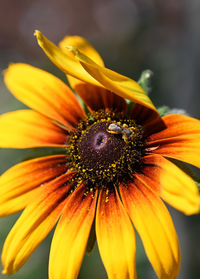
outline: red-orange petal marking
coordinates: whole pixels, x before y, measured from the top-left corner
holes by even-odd
[[[7,170],[4,174],[0,176],[0,216],[12,214],[22,209],[34,200],[34,196],[37,195],[37,191],[48,182],[53,179],[65,172],[68,169],[66,155],[56,155],[54,156],[48,156],[27,161],[18,164],[14,166]]]
[[[137,124],[142,125],[144,129],[144,135],[146,136],[153,133],[153,132],[157,132],[164,128],[165,128],[164,124],[157,111],[154,111],[142,105],[135,103],[130,113],[130,117],[134,120],[135,120]]]
[[[67,132],[53,123],[51,120],[34,111],[30,110],[17,110],[19,111],[9,112],[4,114],[0,116],[0,148],[24,148],[41,147],[45,146],[60,147],[65,146],[67,139]]]
[[[180,266],[180,255],[179,246],[175,229],[169,213],[164,204],[158,196],[137,179],[135,179],[133,183],[128,183],[128,185],[120,185],[120,191],[123,202],[131,219],[141,238],[147,255],[155,270],[159,279],[176,279]]]
[[[92,112],[94,110],[105,109],[109,109],[107,110],[115,109],[118,111],[126,111],[127,109],[127,105],[124,99],[121,97],[115,94],[104,88],[99,87],[91,84],[82,82],[80,81],[81,82],[75,84],[73,87],[74,89],[79,95]]]
[[[157,147],[152,149],[152,153],[159,154],[180,160],[198,167],[200,168],[200,121],[196,119],[187,116],[177,114],[167,115],[162,118],[167,128],[157,133],[153,134],[147,139],[149,147]]]
[[[67,128],[71,128],[79,122],[85,115],[85,114],[78,101],[76,97],[69,87],[65,84],[59,79],[53,75],[40,69],[34,67],[26,64],[18,63],[16,64],[11,64],[4,74],[5,82],[7,86],[14,96],[27,105],[33,109],[48,117],[61,123],[67,127]]]
[[[73,279],[77,278],[79,271],[83,258],[85,251],[92,223],[94,219],[96,203],[97,193],[92,190],[88,192],[85,185],[81,185],[72,193],[66,204],[61,218],[59,222],[55,231],[51,247],[49,269],[49,279]]]
[[[29,204],[20,217],[10,232],[6,240],[3,248],[2,257],[2,261],[4,268],[3,273],[11,274],[15,272],[26,262],[28,258],[47,235],[55,225],[63,209],[66,202],[67,197],[71,188],[71,184],[70,183],[66,185],[67,181],[72,178],[72,173],[68,173],[62,175],[43,186],[38,193],[33,202]]]
[[[137,277],[136,273],[135,260],[136,251],[135,234],[132,225],[128,216],[120,200],[119,196],[116,191],[102,189],[100,193],[97,209],[96,224],[96,232],[98,245],[101,257],[107,272],[109,279],[136,279]]]

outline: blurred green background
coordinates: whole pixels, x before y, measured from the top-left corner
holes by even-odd
[[[59,0],[0,0],[0,68],[1,72],[12,62],[23,62],[34,65],[51,72],[64,79],[64,75],[49,61],[38,46],[33,35],[34,29],[39,29],[51,40],[57,44],[66,35],[80,35],[86,37],[96,48],[101,54],[107,66],[136,80],[138,79],[142,70],[150,69],[154,72],[153,87],[151,97],[157,106],[166,105],[172,108],[182,108],[190,115],[199,118],[199,104],[200,98],[199,94],[200,82],[199,74],[200,68],[200,52],[199,48],[200,42],[200,0],[167,1],[155,0]],[[200,279],[200,216],[187,217],[169,207],[179,237],[182,254],[182,261],[179,279]],[[8,277],[12,279],[47,279],[48,257],[52,233],[35,252],[21,270],[16,274]],[[80,272],[79,279],[105,279],[106,275],[98,253],[97,246],[90,255],[86,255]],[[31,156],[36,152],[33,150],[0,150],[0,174],[14,164]],[[146,258],[141,242],[137,236],[138,245],[137,250],[137,267],[139,279],[149,278],[154,279],[156,276]],[[2,74],[0,80],[0,114],[8,111],[12,111],[25,106],[13,98],[5,87]],[[0,247],[2,248],[6,236],[20,213],[6,218],[0,219]],[[0,278],[7,278],[7,275],[0,275]]]

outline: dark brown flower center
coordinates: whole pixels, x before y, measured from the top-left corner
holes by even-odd
[[[143,143],[142,130],[140,126],[136,124],[133,120],[127,119],[120,115],[113,112],[106,113],[108,112],[99,111],[89,116],[78,125],[77,129],[72,132],[70,136],[70,144],[68,148],[68,155],[69,155],[72,167],[76,169],[78,178],[93,184],[99,185],[111,183],[111,182],[116,184],[120,181],[130,178],[139,163],[143,150]]]
[[[81,160],[84,164],[85,167],[94,169],[95,171],[99,169],[103,169],[107,168],[111,164],[115,163],[115,161],[119,160],[123,153],[125,148],[126,144],[122,138],[121,135],[117,135],[109,133],[108,130],[109,122],[97,122],[86,130],[81,137],[78,143],[79,154]]]

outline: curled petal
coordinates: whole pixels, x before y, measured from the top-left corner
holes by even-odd
[[[101,66],[92,61],[92,60],[82,53],[74,46],[68,46],[69,51],[71,51],[75,54],[74,58],[69,55],[66,55],[62,50],[57,47],[46,38],[38,30],[35,33],[39,44],[51,61],[61,69],[65,73],[83,81],[99,86],[103,87],[120,96],[142,104],[143,105],[148,107],[151,109],[156,110],[154,106],[149,98],[137,82],[115,72]]]
[[[89,75],[75,58],[65,54],[61,49],[51,42],[44,36],[42,34],[40,31],[35,31],[35,35],[37,39],[39,45],[54,64],[65,73],[78,79],[95,85],[101,86],[94,78]]]
[[[122,111],[126,110],[126,103],[124,99],[113,93],[101,87],[97,86],[84,82],[69,75],[67,77],[71,86],[79,95],[83,100],[88,107],[92,110],[97,110],[107,108],[105,109],[110,109],[115,108],[119,110],[117,111]],[[59,45],[62,50],[66,55],[70,55],[73,59],[74,55],[70,52],[69,53],[67,46],[71,45],[72,46],[76,47],[82,51],[82,52],[88,56],[99,65],[104,66],[103,61],[99,54],[92,46],[88,41],[81,37],[77,36],[67,36],[61,41]]]
[[[141,104],[151,109],[156,111],[156,109],[147,95],[139,84],[133,80],[104,67],[102,67],[97,64],[91,59],[84,54],[80,52],[77,48],[69,46],[69,51],[73,52],[75,56],[87,72],[101,84],[110,91],[115,93],[123,98],[125,98],[137,103]]]

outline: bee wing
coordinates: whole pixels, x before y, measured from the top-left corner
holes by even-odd
[[[108,127],[109,130],[117,133],[122,133],[123,132],[123,128],[119,125],[115,123],[111,123]]]

